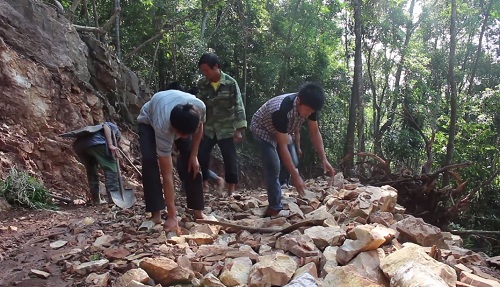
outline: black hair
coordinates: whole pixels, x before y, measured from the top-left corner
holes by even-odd
[[[325,96],[323,88],[319,85],[314,83],[306,83],[302,85],[298,93],[298,97],[300,98],[300,103],[310,107],[315,111],[319,111],[323,107],[325,100]]]
[[[172,110],[170,116],[170,121],[173,128],[180,133],[185,134],[193,134],[197,130],[200,120],[200,115],[198,111],[192,104],[188,103],[189,104],[180,104],[175,106]]]
[[[198,88],[194,86],[192,87],[188,90],[186,92],[193,95],[197,95],[198,91]]]
[[[218,67],[220,67],[220,63],[218,58],[216,54],[212,53],[204,53],[200,58],[200,59],[198,63],[198,67],[199,67],[203,64],[207,64],[210,68],[213,68],[217,63]]]
[[[176,81],[175,82],[171,82],[171,83],[167,85],[166,90],[177,90],[184,91],[184,87],[179,83],[181,82]]]

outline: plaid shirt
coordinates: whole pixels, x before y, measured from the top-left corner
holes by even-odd
[[[271,99],[261,106],[257,112],[253,115],[250,127],[250,129],[254,135],[270,143],[276,148],[277,144],[275,136],[277,132],[293,134],[298,127],[304,122],[306,118],[301,116],[298,112],[297,105],[297,93],[291,93],[278,96]],[[317,112],[308,117],[311,120],[317,120]]]

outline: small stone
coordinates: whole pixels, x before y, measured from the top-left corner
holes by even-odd
[[[60,240],[50,243],[50,247],[53,249],[58,249],[64,246],[69,242],[67,241],[63,240]]]
[[[95,221],[95,219],[91,217],[86,217],[82,220],[82,224],[87,226],[93,224]]]
[[[35,269],[31,269],[30,272],[30,274],[34,275],[39,278],[46,279],[49,277],[50,277],[51,274],[47,272]]]
[[[105,254],[106,258],[113,259],[123,259],[127,257],[130,253],[128,250],[121,248],[108,248],[104,250],[104,256]]]
[[[107,272],[103,274],[101,274],[93,273],[89,274],[85,280],[86,283],[92,284],[92,286],[100,287],[104,287],[108,286],[108,283],[110,278],[110,274],[111,273]]]

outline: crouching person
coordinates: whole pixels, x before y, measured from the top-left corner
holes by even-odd
[[[291,180],[300,196],[305,195],[305,184],[294,164],[288,147],[289,135],[297,131],[302,124],[307,121],[310,139],[321,161],[324,171],[333,177],[335,175],[335,171],[328,161],[324,149],[322,137],[318,125],[318,113],[324,105],[325,97],[322,87],[313,83],[306,83],[300,89],[298,93],[285,94],[272,98],[262,105],[253,116],[250,127],[256,141],[260,148],[267,188],[269,206],[264,216],[287,216],[288,212],[283,210],[282,197],[279,179],[280,167],[280,157],[284,166],[291,175]]]
[[[91,196],[92,204],[100,204],[106,202],[101,200],[99,190],[99,186],[100,182],[98,172],[98,167],[101,166],[105,177],[105,185],[108,198],[108,202],[111,202],[111,192],[120,192],[116,158],[118,146],[113,140],[113,133],[118,142],[121,134],[117,126],[113,123],[109,122],[104,123],[94,126],[85,127],[79,130],[86,131],[80,135],[74,135],[76,139],[73,144],[73,148],[78,157],[78,160],[85,166],[89,188]]]
[[[176,215],[173,173],[172,150],[174,143],[180,152],[178,172],[185,180],[187,207],[193,210],[195,219],[203,218],[204,201],[203,194],[203,182],[197,157],[199,146],[203,133],[203,126],[206,110],[204,103],[193,95],[177,90],[169,90],[156,93],[142,108],[138,119],[139,139],[142,156],[142,180],[146,207],[146,211],[151,213],[151,220],[155,223],[161,223],[161,211],[167,207],[167,218],[164,225],[164,229],[170,231],[178,231],[178,223]]]

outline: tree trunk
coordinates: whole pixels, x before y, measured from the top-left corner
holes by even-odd
[[[397,65],[397,69],[395,77],[394,86],[394,90],[393,94],[392,105],[390,109],[386,123],[380,128],[379,139],[374,139],[378,142],[391,127],[394,122],[397,111],[398,106],[401,101],[400,91],[400,85],[403,68],[406,57],[407,50],[412,34],[414,30],[413,19],[413,13],[415,5],[416,0],[412,0],[410,4],[409,13],[410,15],[406,23],[406,31],[405,40],[403,45],[400,50],[401,58]]]
[[[449,82],[450,100],[450,119],[448,140],[446,157],[444,166],[448,166],[452,164],[454,152],[454,141],[456,133],[457,111],[457,88],[454,71],[455,65],[456,34],[456,0],[451,0],[451,7],[450,30],[450,42],[449,65],[448,78]],[[443,186],[449,185],[449,177],[446,172],[443,177]]]
[[[357,151],[359,152],[363,152],[366,150],[365,141],[365,127],[364,108],[363,97],[361,96],[362,90],[362,85],[360,85],[360,89],[358,99],[357,124]],[[363,174],[364,172],[364,165],[360,165],[362,166],[359,166],[359,170],[356,172]]]
[[[292,32],[297,16],[297,12],[300,6],[301,0],[296,0],[291,16],[291,22],[287,32],[286,43],[283,50],[283,62],[281,66],[278,83],[276,89],[275,94],[283,92],[286,84],[287,74],[290,70],[290,62],[291,58],[290,53],[290,47],[292,43]]]
[[[241,89],[243,103],[246,108],[247,105],[247,64],[248,66],[247,59],[248,36],[248,32],[246,26],[245,25],[244,38],[243,58],[243,80],[242,91]]]
[[[348,177],[351,175],[354,164],[354,151],[357,114],[362,81],[362,62],[361,25],[362,18],[361,9],[361,0],[353,0],[354,12],[354,27],[355,39],[354,70],[353,83],[349,108],[349,120],[347,129],[346,142],[344,148],[344,158],[346,158],[344,165],[344,174]]]
[[[80,4],[81,0],[73,0],[72,3],[72,4],[68,11],[66,16],[69,20],[71,23],[73,20],[73,16],[76,10]]]
[[[367,47],[367,72],[369,81],[369,85],[372,95],[372,106],[373,112],[372,117],[374,146],[373,150],[375,154],[376,154],[382,158],[384,158],[382,149],[381,140],[379,135],[380,131],[381,113],[381,105],[378,101],[382,102],[385,92],[387,86],[384,82],[384,88],[382,93],[378,96],[377,90],[377,86],[374,80],[372,70],[371,60],[374,47],[374,43],[369,47]],[[389,76],[387,74],[386,78]]]
[[[200,39],[202,42],[206,42],[205,36],[209,14],[208,5],[207,0],[203,0],[201,1],[202,9],[202,18],[200,35]]]
[[[491,8],[492,8],[493,0],[490,0],[488,6],[484,12],[484,5],[483,1],[479,1],[481,2],[483,17],[484,17],[478,42],[478,46],[476,55],[472,70],[469,79],[469,84],[467,92],[467,95],[470,96],[472,95],[472,91],[474,84],[474,80],[477,69],[478,63],[481,56],[482,50],[482,42],[486,28],[488,24],[489,16]]]
[[[167,73],[166,75],[167,60],[165,54],[165,50],[162,46],[158,51],[158,64],[157,68],[159,81],[158,85],[158,89],[161,91],[166,90],[167,84]]]
[[[121,57],[121,52],[120,33],[120,14],[119,12],[115,19],[115,43],[116,55],[119,60]],[[121,11],[120,0],[115,0],[115,11]]]
[[[87,5],[87,0],[82,0],[82,7],[80,11],[80,17],[83,18],[85,17],[86,21],[86,25],[89,26],[90,26],[90,19],[88,10]]]
[[[92,8],[94,20],[94,23],[95,27],[99,29],[99,20],[96,5],[96,1],[94,0],[92,0]],[[94,33],[96,38],[99,38],[99,33],[96,32]]]
[[[349,33],[348,29],[349,25],[348,26],[349,22],[347,12],[345,12],[345,14],[344,21],[345,19],[344,28],[344,39],[345,57],[345,67],[348,72],[349,68],[350,52],[349,45],[349,41],[348,37]]]
[[[178,81],[178,71],[177,52],[177,40],[176,25],[173,29],[171,37],[172,43],[171,53],[172,61],[172,73],[173,79],[174,81]]]
[[[466,70],[468,62],[470,57],[473,57],[470,55],[472,50],[471,46],[473,46],[472,42],[475,36],[475,31],[471,31],[468,36],[468,38],[466,46],[466,50],[464,54],[463,61],[461,65],[459,63],[460,71],[461,73],[466,74]],[[460,95],[466,83],[465,79],[458,84],[457,91]]]
[[[247,99],[247,65],[248,65],[247,61],[248,53],[247,49],[248,45],[249,29],[246,19],[246,11],[248,11],[247,6],[247,0],[241,0],[237,1],[238,15],[241,27],[241,30],[243,34],[243,48],[242,71],[241,79],[242,85],[240,86],[241,90],[242,98],[244,106],[246,107]]]

